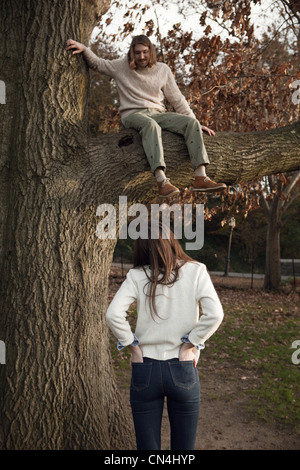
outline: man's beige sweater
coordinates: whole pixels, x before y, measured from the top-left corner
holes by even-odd
[[[130,69],[127,56],[119,59],[111,60],[107,60],[100,58],[87,48],[83,54],[88,66],[92,69],[114,78],[118,87],[120,102],[120,109],[121,117],[123,118],[132,113],[147,108],[154,108],[165,112],[164,98],[172,105],[177,113],[195,117],[188,104],[185,98],[180,91],[177,85],[171,70],[166,64],[158,62],[150,68],[134,70]]]
[[[125,280],[110,304],[106,314],[106,318],[109,326],[115,336],[123,346],[131,345],[135,338],[131,327],[126,318],[128,309],[133,302],[137,301],[137,320],[135,332],[144,356],[159,360],[166,360],[178,357],[182,342],[181,338],[187,335],[190,342],[196,346],[204,343],[216,331],[223,319],[223,309],[205,265],[198,262],[188,262],[179,269],[179,279],[171,286],[157,285],[156,305],[159,317],[151,315],[147,293],[148,278],[142,268],[134,268],[129,271]],[[198,309],[200,303],[202,312]]]

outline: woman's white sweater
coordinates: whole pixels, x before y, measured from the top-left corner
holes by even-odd
[[[196,346],[202,344],[216,331],[223,319],[223,309],[205,265],[198,262],[187,262],[179,270],[179,279],[171,286],[157,285],[156,305],[159,316],[152,317],[150,311],[149,297],[147,297],[147,276],[142,268],[134,268],[129,271],[126,278],[108,308],[106,318],[111,331],[124,347],[134,342],[134,335],[126,318],[129,306],[135,301],[137,302],[137,320],[135,332],[144,356],[159,360],[166,360],[178,357],[182,342],[181,338],[188,334],[189,341]]]
[[[173,107],[177,113],[195,117],[188,104],[185,98],[180,91],[171,70],[166,64],[158,62],[150,68],[140,69],[134,70],[130,69],[127,56],[119,59],[107,60],[100,58],[89,49],[86,49],[83,53],[85,60],[90,68],[114,78],[118,87],[120,102],[120,109],[121,117],[123,118],[132,113],[147,108],[154,108],[161,111],[165,111],[164,101],[165,97]]]

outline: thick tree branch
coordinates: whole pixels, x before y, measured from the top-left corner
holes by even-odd
[[[91,139],[88,150],[73,168],[77,176],[81,175],[83,186],[88,192],[86,196],[90,202],[117,202],[119,195],[126,194],[130,200],[137,202],[150,202],[156,195],[156,186],[154,178],[150,171],[141,143],[140,135],[135,130],[125,129],[117,134],[107,134]],[[300,122],[293,125],[263,132],[243,133],[222,132],[213,137],[204,136],[205,143],[211,163],[207,171],[209,176],[217,181],[223,181],[231,185],[252,180],[267,175],[300,170]],[[183,138],[168,132],[163,132],[163,142],[167,167],[167,174],[179,188],[190,187],[193,182],[194,175]]]

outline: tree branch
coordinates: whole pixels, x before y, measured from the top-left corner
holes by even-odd
[[[291,193],[293,189],[299,180],[300,178],[300,171],[297,171],[292,177],[290,182],[288,186],[284,189],[283,193],[283,197],[284,197],[280,202],[280,209],[284,211],[286,211],[289,206],[290,206],[291,200],[291,199],[294,200],[295,198],[295,197],[291,198],[288,202],[287,199],[288,197]],[[298,193],[296,193],[296,197]]]
[[[300,171],[297,171],[292,177],[290,182],[288,186],[287,186],[283,192],[284,196],[286,197],[291,193],[292,189],[293,189],[300,178]]]
[[[138,132],[131,129],[125,129],[118,133],[101,135],[90,140],[89,147],[82,155],[81,161],[73,162],[73,167],[65,170],[75,172],[74,177],[82,181],[83,194],[87,191],[86,195],[87,201],[108,202],[112,203],[117,202],[119,195],[125,194],[134,202],[149,202],[155,198],[157,193],[156,183],[146,159]],[[293,125],[263,132],[243,133],[223,132],[217,133],[215,137],[204,136],[205,145],[211,162],[207,170],[207,174],[217,181],[222,181],[232,185],[238,183],[250,181],[268,175],[300,170],[300,122]],[[186,146],[182,137],[166,131],[163,134],[163,143],[168,176],[180,189],[193,185],[194,173],[190,163]]]
[[[291,205],[300,195],[300,191],[296,193],[289,199],[288,203],[284,206],[284,212],[286,212]],[[286,219],[282,222],[285,223]]]
[[[260,197],[260,204],[263,209],[264,212],[267,218],[269,218],[270,212],[270,207],[267,201],[262,194]]]

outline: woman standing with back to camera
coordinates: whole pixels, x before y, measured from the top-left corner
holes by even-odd
[[[110,328],[118,340],[118,349],[128,346],[131,352],[132,375],[130,393],[130,398],[138,450],[161,450],[161,424],[165,396],[166,398],[171,431],[171,450],[194,450],[200,407],[200,386],[196,365],[205,342],[218,328],[223,318],[223,309],[205,266],[186,255],[170,229],[166,239],[161,224],[159,239],[151,239],[151,228],[149,224],[148,239],[136,239],[133,266],[129,271],[125,280],[116,294],[107,311],[106,317]],[[137,301],[137,322],[134,334],[125,316],[129,306]]]

